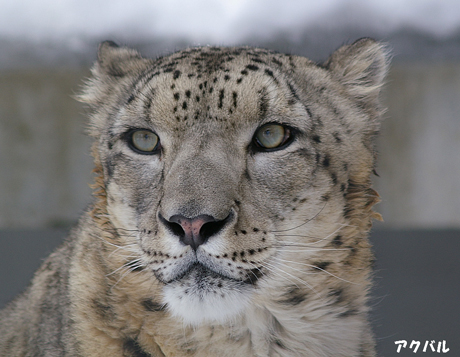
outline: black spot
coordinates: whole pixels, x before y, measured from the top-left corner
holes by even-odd
[[[176,92],[175,94],[174,92],[174,98],[177,102],[180,98],[180,93]]]
[[[295,89],[291,83],[288,83],[288,86],[290,90],[292,95],[296,100],[300,100],[297,93]]]
[[[210,87],[209,89],[209,93],[212,93],[214,89],[214,87]]]
[[[135,95],[133,94],[131,94],[127,101],[128,104],[132,102],[135,98]]]
[[[128,339],[124,341],[123,346],[124,353],[123,355],[127,357],[152,357],[151,355],[143,350],[136,340],[132,339]]]
[[[297,103],[298,102],[294,99],[292,98],[288,100],[288,104],[290,105],[293,105]]]
[[[146,299],[141,302],[141,303],[145,310],[147,311],[154,312],[158,312],[163,311],[165,310],[165,306],[156,302],[155,302],[151,299]]]
[[[251,255],[255,254],[255,250],[254,249],[250,249],[249,251],[248,249],[249,254]]]
[[[254,285],[259,279],[259,278],[263,276],[263,271],[259,268],[253,268],[255,269],[247,270],[246,271],[246,277],[247,277],[244,281],[244,283],[246,283]]]
[[[338,317],[343,318],[349,317],[350,316],[354,316],[360,313],[359,312],[357,309],[352,308],[338,315]]]
[[[196,99],[196,102],[199,102],[200,101],[200,97],[197,95],[195,99]]]
[[[343,182],[340,187],[340,191],[343,192],[345,191],[346,187],[346,186]]]
[[[173,78],[174,80],[180,77],[181,73],[179,70],[175,70],[177,71],[174,71]]]
[[[230,77],[229,75],[225,75],[224,78],[225,81],[227,81],[231,78]]]
[[[236,108],[237,106],[237,92],[233,91],[232,95],[233,103],[233,107]]]
[[[252,179],[250,175],[248,169],[247,171],[247,167],[244,172],[244,174],[245,178],[249,181],[253,180]]]
[[[255,65],[250,64],[246,66],[246,68],[252,71],[256,71],[260,68],[259,67]]]
[[[331,262],[317,262],[312,265],[314,265],[313,269],[316,270],[325,270],[328,266],[332,264]]]
[[[325,194],[321,196],[322,200],[324,201],[328,201],[330,199],[330,195],[329,194]]]
[[[306,300],[307,296],[307,294],[303,292],[297,287],[292,287],[290,290],[283,295],[284,299],[283,299],[278,302],[284,305],[295,306],[301,303]]]
[[[337,289],[331,290],[328,294],[328,296],[334,297],[337,299],[333,302],[335,303],[339,303],[344,301],[344,293],[343,289],[339,288],[341,289]]]
[[[265,89],[261,91],[260,92],[259,105],[259,109],[260,115],[262,118],[265,117],[268,110],[268,102],[267,93]]]
[[[342,140],[339,135],[340,134],[336,132],[336,133],[333,134],[335,141],[338,143],[342,142]]]
[[[321,143],[321,138],[317,135],[316,135],[311,138],[317,143]]]
[[[164,73],[169,73],[173,71],[173,68],[171,67],[167,67],[169,68],[164,69]]]
[[[218,108],[222,108],[223,104],[224,94],[224,89],[223,89],[220,91],[219,98]]]
[[[336,185],[338,183],[338,179],[336,174],[335,173],[331,173],[331,178],[334,185]]]
[[[114,314],[112,309],[111,306],[107,305],[96,299],[94,299],[93,302],[93,307],[95,311],[96,311],[98,315],[105,319],[112,319]]]
[[[187,103],[185,100],[182,105],[182,109],[186,110],[187,108]]]
[[[259,229],[257,228],[253,228],[254,233],[255,232],[259,232]]]
[[[108,142],[108,148],[110,151],[113,147],[113,143],[112,142]]]
[[[329,155],[325,155],[324,159],[323,160],[322,165],[325,167],[329,167],[330,165],[330,157]]]
[[[186,97],[189,98],[191,97],[191,91],[189,90],[188,89],[185,93]]]
[[[332,241],[332,244],[337,247],[341,246],[343,244],[342,240],[342,236],[341,235],[337,235]]]
[[[241,230],[241,232],[243,235],[247,234],[247,231],[245,230]]]
[[[277,346],[283,349],[286,349],[286,347],[279,339],[275,339],[274,342]]]
[[[274,74],[273,71],[272,71],[269,69],[265,69],[265,70],[264,72],[271,77],[274,78]]]
[[[116,161],[121,158],[122,154],[120,154],[120,153],[108,158],[105,163],[106,173],[108,178],[112,178],[116,167]]]
[[[238,78],[240,79],[237,79],[236,83],[237,81],[237,84],[240,84],[242,82],[242,78]]]
[[[281,62],[275,58],[272,58],[272,62],[278,65],[278,66],[282,66],[282,62]]]
[[[247,75],[248,73],[248,71],[246,70],[242,70],[241,73],[243,75]]]
[[[358,251],[356,247],[350,246],[346,247],[350,249],[350,253],[349,256],[354,256],[357,252]]]

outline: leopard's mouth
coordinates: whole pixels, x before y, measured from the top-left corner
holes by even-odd
[[[216,323],[223,323],[241,314],[248,304],[254,291],[253,286],[246,281],[236,279],[220,274],[198,262],[196,262],[189,267],[183,274],[177,276],[172,280],[164,284],[163,295],[163,301],[168,310],[172,315],[181,319],[184,323],[192,325],[197,325],[205,321]]]
[[[226,281],[231,281],[235,283],[239,283],[251,285],[255,285],[259,279],[264,274],[261,268],[255,268],[247,271],[243,279],[236,279],[221,272],[218,272],[198,261],[197,261],[189,265],[187,269],[181,272],[171,279],[166,281],[163,279],[161,274],[155,274],[159,280],[166,284],[170,284],[176,282],[184,281],[192,279],[200,286],[206,283],[211,286],[215,285],[212,282],[213,280],[217,282]],[[219,287],[219,283],[217,283],[216,287]]]

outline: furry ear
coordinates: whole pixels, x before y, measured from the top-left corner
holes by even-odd
[[[122,77],[137,69],[142,66],[146,60],[142,59],[141,55],[136,51],[125,47],[121,47],[112,41],[105,41],[99,45],[96,64],[94,69],[98,75],[107,75],[113,77]]]
[[[386,46],[369,38],[363,38],[350,45],[343,46],[331,55],[324,65],[328,69],[332,72],[354,97],[361,100],[374,102],[378,99],[378,95],[389,67],[390,56]]]
[[[107,96],[113,93],[113,88],[118,86],[123,80],[133,74],[140,73],[151,65],[152,61],[148,59],[144,59],[137,51],[124,47],[120,47],[115,43],[111,41],[105,41],[100,44],[98,49],[97,60],[91,71],[93,76],[88,79],[80,95],[76,96],[76,99],[93,107],[97,106],[106,100]]]

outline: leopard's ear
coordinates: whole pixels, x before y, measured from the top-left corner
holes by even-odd
[[[143,68],[147,60],[143,59],[137,51],[125,47],[121,47],[112,41],[105,41],[100,44],[98,49],[97,60],[94,69],[96,75],[105,75],[113,77],[123,77],[128,74]]]
[[[378,99],[379,94],[389,67],[390,55],[388,48],[383,44],[369,38],[363,38],[350,45],[343,46],[333,53],[323,66],[331,71],[336,78],[345,86],[349,93],[359,100],[374,102]]]
[[[93,107],[98,106],[105,101],[109,95],[113,94],[113,88],[117,86],[119,82],[133,75],[140,73],[153,64],[151,60],[142,58],[140,54],[135,50],[119,46],[115,43],[111,41],[105,41],[100,44],[97,55],[97,60],[91,70],[92,76],[86,82],[86,84],[80,94],[76,96],[76,99]]]

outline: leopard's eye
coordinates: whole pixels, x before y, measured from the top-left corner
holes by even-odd
[[[131,148],[135,151],[142,154],[154,154],[159,148],[159,137],[154,133],[148,130],[138,129],[139,130],[134,130],[128,133],[128,142]]]
[[[264,149],[275,149],[280,147],[284,145],[291,137],[291,133],[288,127],[278,124],[271,123],[262,126],[256,133],[254,138],[257,145]]]

